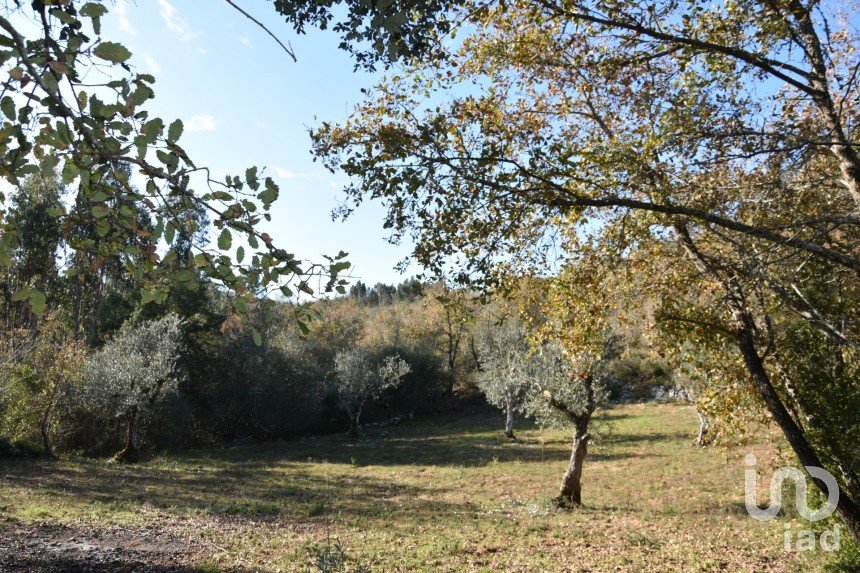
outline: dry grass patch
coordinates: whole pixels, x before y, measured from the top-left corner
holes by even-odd
[[[5,462],[1,467],[0,511],[17,526],[39,523],[98,529],[118,525],[156,529],[189,542],[188,564],[207,570],[294,571],[310,564],[321,546],[340,545],[352,564],[365,564],[378,571],[815,571],[817,558],[782,551],[783,520],[759,524],[743,511],[743,451],[691,448],[697,420],[691,407],[672,405],[630,405],[603,413],[608,431],[590,453],[584,476],[584,509],[561,513],[548,502],[555,493],[570,451],[567,432],[530,427],[518,429],[519,442],[507,442],[502,435],[501,416],[485,414],[431,417],[390,428],[369,429],[364,438],[354,443],[339,435],[172,455],[129,468],[97,461]],[[761,462],[776,461],[778,452],[766,442],[754,446]]]

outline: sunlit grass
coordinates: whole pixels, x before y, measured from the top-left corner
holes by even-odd
[[[338,541],[351,559],[378,570],[473,571],[768,571],[815,570],[816,557],[783,552],[784,522],[760,523],[749,518],[743,509],[743,451],[691,448],[697,417],[689,407],[672,405],[631,405],[605,412],[601,440],[592,446],[584,475],[584,509],[560,513],[550,504],[570,452],[568,431],[520,427],[517,442],[503,440],[500,415],[478,414],[431,417],[388,428],[368,429],[363,439],[353,442],[341,434],[171,455],[130,468],[87,459],[50,462],[4,462],[0,512],[26,522],[53,521],[88,527],[116,523],[132,526],[155,525],[192,540],[201,553],[195,559],[207,569],[237,567],[267,571],[292,570],[308,562],[314,547]],[[776,450],[764,442],[753,446],[763,465],[776,460]]]

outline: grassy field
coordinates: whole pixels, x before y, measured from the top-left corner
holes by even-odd
[[[817,558],[783,551],[784,520],[760,523],[747,516],[743,506],[743,455],[754,450],[763,466],[778,459],[776,449],[764,442],[735,451],[716,448],[702,450],[689,446],[697,425],[693,409],[675,405],[630,405],[603,413],[603,438],[591,448],[584,475],[584,508],[564,513],[549,505],[569,456],[569,436],[562,430],[521,429],[514,444],[501,439],[501,415],[469,414],[425,418],[393,427],[368,429],[362,439],[353,443],[338,435],[168,455],[134,467],[121,467],[100,461],[4,462],[0,466],[0,527],[25,538],[30,528],[62,527],[63,539],[75,541],[75,532],[94,531],[97,539],[109,539],[113,532],[143,532],[139,539],[170,539],[188,570],[295,571],[310,565],[322,547],[341,546],[352,570],[358,563],[380,571],[815,571]]]

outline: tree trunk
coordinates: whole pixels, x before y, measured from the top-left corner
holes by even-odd
[[[360,423],[360,415],[362,409],[360,405],[356,410],[349,412],[350,427],[349,432],[349,436],[353,439],[357,439],[360,435],[359,431]]]
[[[53,452],[50,443],[49,434],[50,436],[50,421],[51,415],[58,390],[57,388],[53,389],[48,398],[48,403],[42,415],[39,426],[40,432],[42,438],[44,451],[45,455],[49,457],[53,457]]]
[[[845,122],[840,115],[831,93],[827,78],[829,74],[827,61],[812,18],[811,9],[806,7],[798,0],[791,0],[788,7],[790,13],[798,24],[799,36],[803,40],[805,54],[812,68],[809,84],[811,89],[809,94],[822,116],[828,132],[828,138],[832,140],[830,148],[838,163],[842,177],[843,183],[854,201],[856,206],[860,209],[860,160],[850,138],[846,133]]]
[[[138,448],[138,421],[139,417],[136,408],[129,417],[127,424],[126,447],[115,455],[117,460],[123,463],[136,463],[140,460],[140,456]]]
[[[587,445],[590,437],[588,430],[590,415],[579,419],[574,423],[573,443],[571,456],[569,465],[563,476],[559,495],[554,500],[556,505],[563,508],[576,507],[582,505],[581,490],[581,479],[584,461],[587,453]]]
[[[453,396],[455,386],[457,381],[456,378],[456,350],[453,336],[449,329],[448,337],[447,363],[449,376],[448,379],[448,384],[446,388],[446,396],[450,397]],[[450,321],[449,323],[449,328],[450,330]]]
[[[73,334],[75,338],[78,338],[80,330],[82,299],[82,286],[80,277],[75,277],[75,288],[73,312]]]
[[[736,341],[747,369],[768,410],[780,428],[803,466],[824,468],[804,429],[794,419],[774,387],[762,359],[757,350],[755,338],[756,324],[745,303],[746,298],[740,284],[731,276],[725,276],[699,251],[687,229],[682,223],[675,226],[687,251],[697,261],[701,270],[710,274],[722,283],[730,302],[736,325]],[[853,538],[860,542],[860,507],[855,500],[849,497],[849,492],[841,492],[836,508]],[[827,485],[821,480],[811,475],[809,476],[822,493],[828,494]]]
[[[783,432],[792,448],[803,466],[824,467],[802,428],[797,425],[774,388],[755,345],[752,316],[737,310],[736,315],[739,323],[738,344],[744,359],[747,369],[751,375],[768,410]],[[836,508],[853,538],[860,542],[860,506],[845,492],[841,492]],[[826,484],[821,480],[810,475],[812,480],[822,493],[826,496],[828,492]]]
[[[451,308],[446,305],[445,310],[446,314],[447,356],[447,363],[449,375],[448,384],[446,388],[446,396],[449,397],[453,396],[454,391],[457,381],[456,363],[459,346],[462,334],[462,326],[459,324],[455,324],[455,320]]]
[[[513,430],[514,422],[514,409],[509,405],[506,410],[505,431],[505,437],[515,441],[516,437]]]
[[[40,431],[43,443],[44,455],[48,457],[53,457],[53,452],[50,443],[49,437],[49,433],[46,420],[44,418],[40,426]]]
[[[456,358],[452,350],[449,349],[448,356],[448,383],[446,389],[446,396],[450,397],[453,396],[454,390],[456,383]]]
[[[710,427],[710,421],[707,415],[697,409],[697,413],[699,417],[700,423],[698,435],[694,441],[694,445],[701,447],[709,445],[711,442]]]

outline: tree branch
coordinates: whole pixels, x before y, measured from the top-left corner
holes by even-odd
[[[263,30],[278,43],[283,50],[296,62],[297,60],[291,46],[288,47],[272,32],[261,22],[237,5],[231,0],[225,0],[228,4],[254,23]]]

